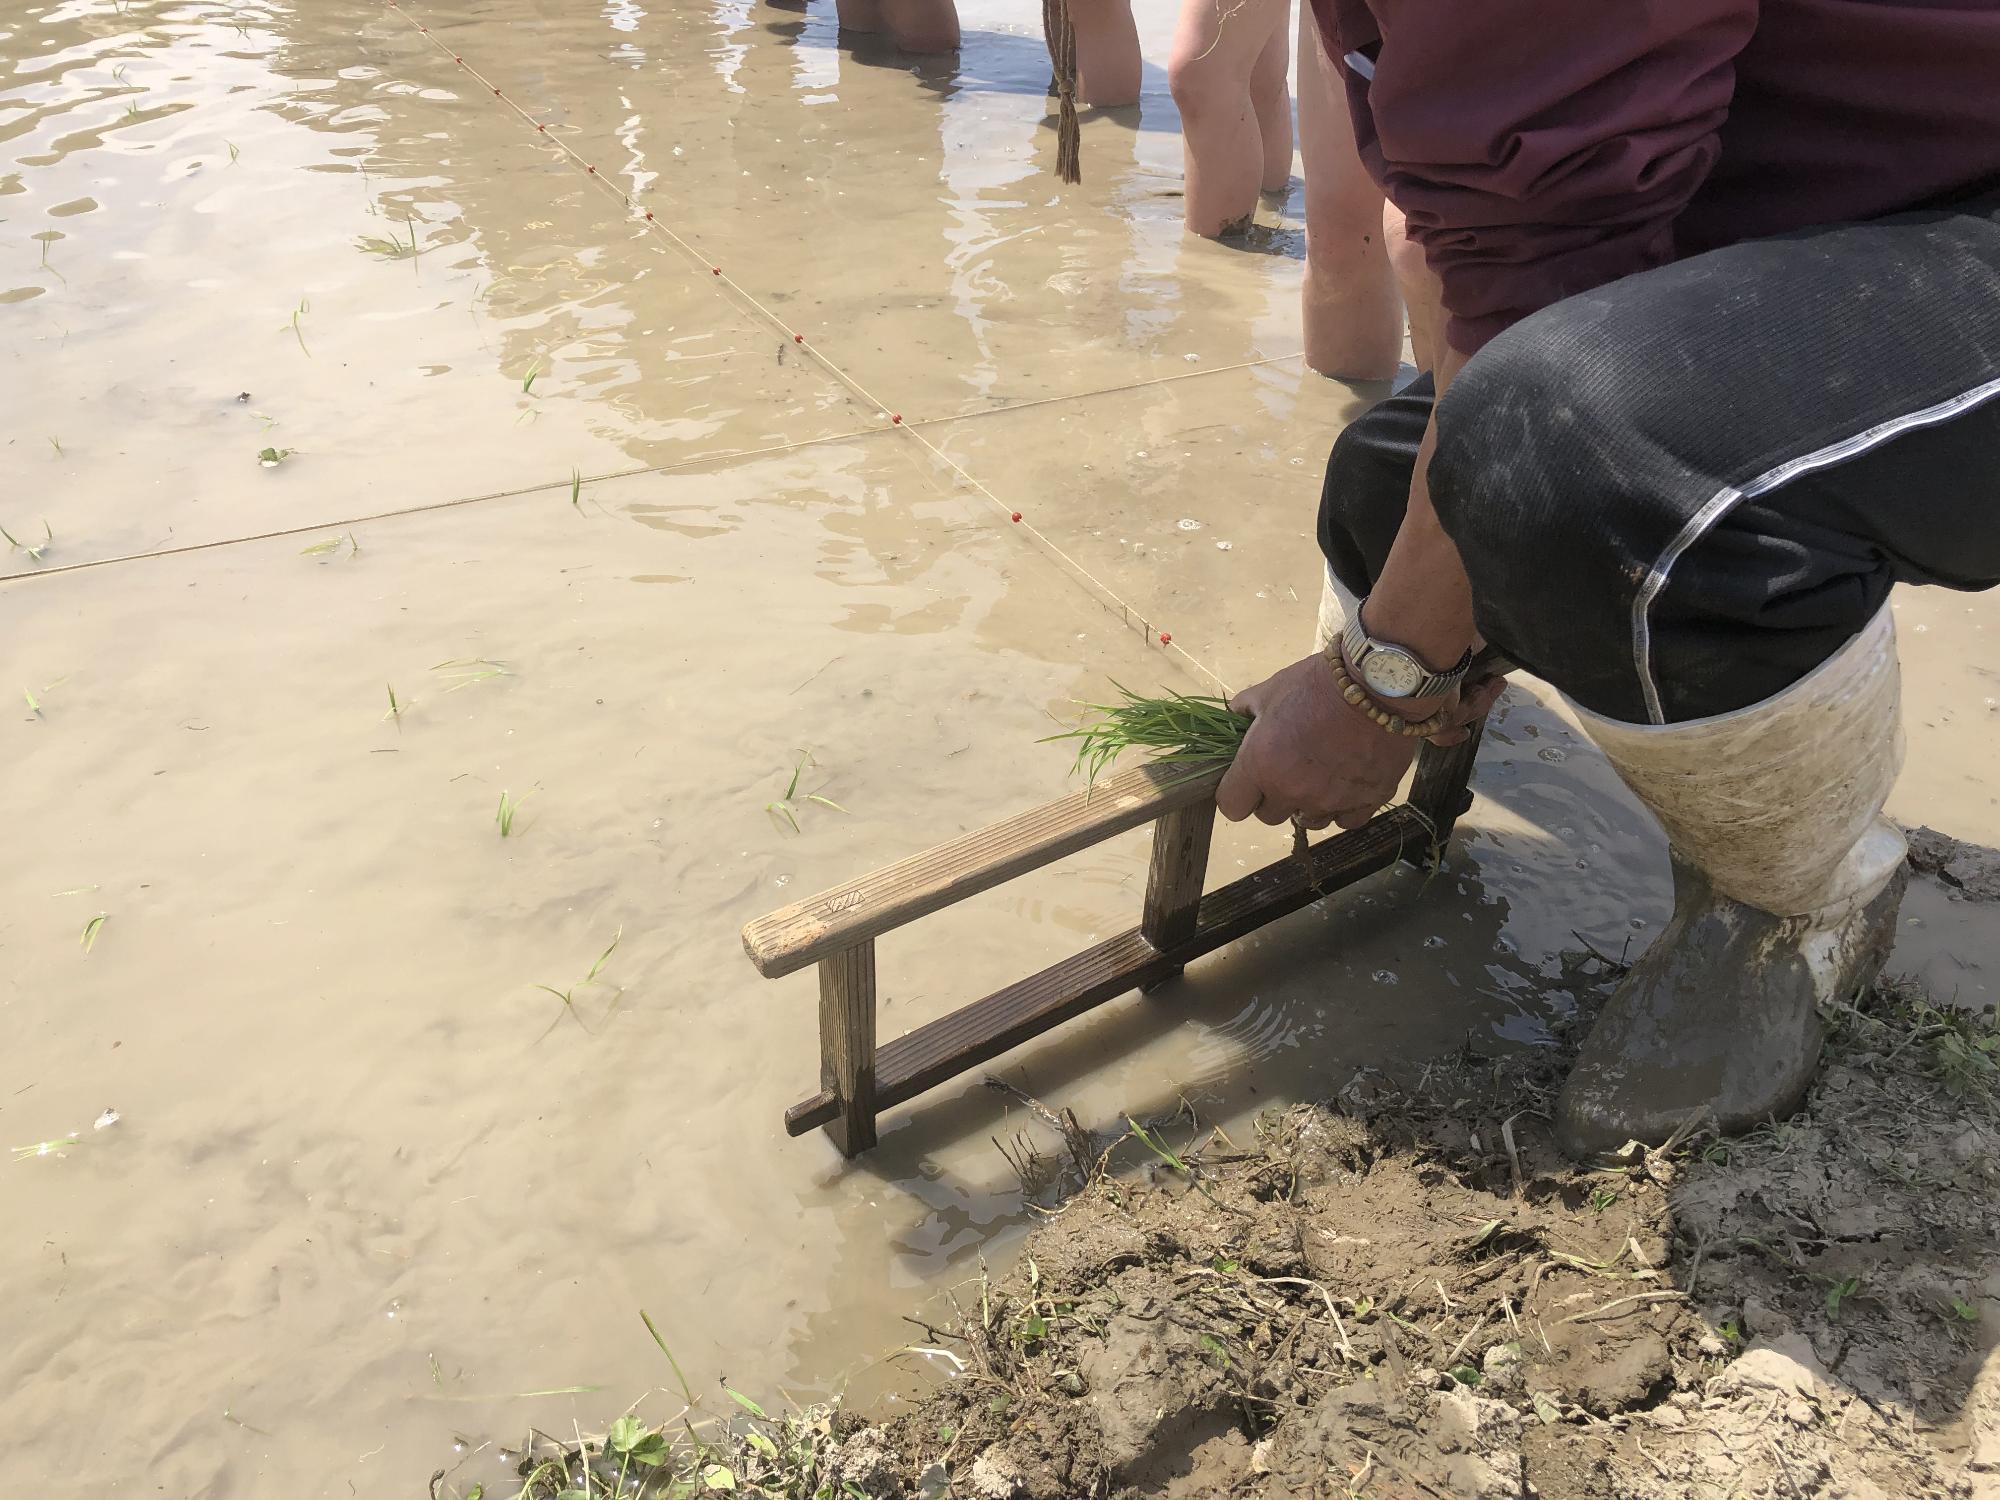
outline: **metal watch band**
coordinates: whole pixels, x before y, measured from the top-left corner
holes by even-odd
[[[1362,624],[1361,609],[1357,606],[1337,643],[1351,673],[1366,689],[1381,691],[1367,681],[1365,664],[1369,657],[1385,651],[1393,651],[1416,665],[1425,673],[1408,692],[1395,695],[1383,694],[1395,698],[1423,698],[1445,693],[1458,685],[1464,679],[1474,655],[1469,649],[1456,665],[1444,671],[1432,671],[1413,651],[1392,642],[1380,641],[1370,636]]]

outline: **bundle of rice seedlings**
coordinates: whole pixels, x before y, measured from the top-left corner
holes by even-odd
[[[1122,703],[1081,705],[1093,717],[1074,729],[1047,738],[1041,742],[1076,741],[1077,749],[1074,771],[1086,771],[1090,783],[1128,747],[1150,751],[1155,760],[1169,764],[1233,759],[1250,725],[1250,718],[1233,712],[1222,698],[1174,693],[1159,697],[1143,697],[1114,682]]]

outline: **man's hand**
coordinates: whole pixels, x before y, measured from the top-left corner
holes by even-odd
[[[1416,752],[1417,740],[1387,733],[1341,697],[1327,663],[1315,653],[1235,696],[1230,708],[1255,720],[1218,790],[1217,807],[1232,822],[1253,815],[1274,826],[1298,817],[1310,829],[1322,829],[1335,822],[1344,829],[1360,828],[1393,798]],[[1504,690],[1504,678],[1490,677],[1468,683],[1447,697],[1411,705],[1406,716],[1421,718],[1449,705],[1445,728],[1431,742],[1442,745],[1458,744]]]

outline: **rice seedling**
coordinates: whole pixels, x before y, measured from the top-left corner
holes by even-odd
[[[764,810],[775,822],[781,819],[791,827],[794,833],[803,832],[797,814],[799,801],[811,802],[846,815],[850,811],[837,802],[817,792],[800,795],[798,790],[804,770],[815,763],[812,752],[808,749],[799,751],[800,758],[794,765],[785,793],[781,797],[766,804]]]
[[[362,236],[358,241],[358,245],[364,252],[389,260],[413,260],[422,254],[415,224],[412,220],[405,223],[410,236],[407,243],[398,238],[393,230],[388,237],[374,236]]]
[[[10,1148],[14,1162],[20,1162],[53,1154],[60,1154],[63,1148],[79,1145],[81,1132],[74,1132],[66,1136]]]
[[[234,142],[225,142],[229,153],[229,158],[232,165],[236,164],[240,157],[240,149]]]
[[[64,456],[64,450],[62,445],[56,436],[49,434],[47,439],[54,451],[55,456],[60,457]]]
[[[1091,784],[1124,750],[1136,748],[1151,751],[1155,760],[1169,764],[1233,759],[1252,720],[1231,710],[1222,698],[1171,693],[1163,697],[1143,697],[1114,682],[1122,702],[1080,705],[1096,717],[1068,731],[1044,738],[1043,743],[1074,741],[1078,747],[1072,772],[1085,771]]]
[[[290,327],[302,351],[308,358],[312,357],[303,335],[302,326],[302,317],[310,311],[309,299],[303,295],[290,317]]]
[[[588,1033],[591,1029],[584,1021],[577,1003],[577,993],[597,983],[603,970],[622,939],[622,926],[584,977],[564,990],[547,984],[536,984],[535,988],[558,999],[563,1003],[555,1018],[537,1039],[537,1043],[553,1031],[566,1013],[575,1018],[578,1024]],[[622,993],[622,986],[614,989],[611,1003],[615,1005],[618,995]]]
[[[313,544],[301,549],[300,556],[311,556],[324,558],[336,553],[343,547],[349,548],[349,557],[358,556],[360,549],[358,543],[351,532],[344,535],[332,538]]]
[[[500,795],[495,820],[502,838],[511,837],[516,816],[521,803],[529,793],[525,793],[519,798],[514,797],[504,789]],[[596,974],[593,969],[592,978]]]
[[[430,668],[434,672],[443,674],[452,684],[445,692],[453,692],[496,678],[514,675],[508,662],[489,659],[459,659],[439,663]]]
[[[32,718],[39,718],[43,716],[42,706],[39,700],[32,690],[24,687],[23,693]]]
[[[53,540],[53,533],[49,524],[45,519],[44,524],[45,537],[43,543],[32,545],[22,543],[3,527],[0,527],[0,539],[4,539],[9,545],[10,549],[22,551],[32,560],[38,563],[42,561]]]
[[[381,717],[385,720],[395,720],[399,731],[403,714],[413,705],[413,701],[407,702],[399,700],[392,685],[386,685],[389,708]]]
[[[294,450],[272,446],[267,446],[259,451],[257,456],[261,465],[267,468],[275,468],[291,456]]]
[[[580,499],[581,481],[580,470],[572,469],[571,500],[572,506],[580,511]]]
[[[92,951],[108,914],[99,912],[84,927],[80,939],[80,943],[86,954]]]
[[[524,394],[532,394],[532,387],[541,372],[541,366],[538,358],[530,366],[524,376],[521,388]]]

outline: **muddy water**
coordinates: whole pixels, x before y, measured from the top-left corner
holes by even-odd
[[[811,980],[757,981],[736,948],[740,923],[800,894],[1063,789],[1049,718],[1112,680],[1196,689],[1286,661],[1311,634],[1316,466],[1365,395],[1305,375],[1296,357],[1297,194],[1256,252],[1186,242],[1177,231],[1178,142],[1161,72],[1170,6],[1141,4],[1151,64],[1144,108],[1086,121],[1086,185],[1056,187],[1031,16],[975,6],[957,68],[839,46],[825,9],[447,2],[404,12],[356,0],[300,6],[104,3],[22,6],[0,21],[0,347],[6,393],[0,523],[27,545],[0,560],[0,735],[10,859],[0,869],[0,1121],[8,1145],[79,1139],[0,1169],[0,1406],[44,1493],[333,1494],[400,1492],[443,1463],[491,1484],[524,1424],[598,1423],[669,1376],[636,1316],[645,1307],[705,1388],[892,1391],[911,1374],[899,1314],[1013,1242],[1024,1209],[989,1136],[1013,1124],[977,1085],[944,1090],[890,1120],[881,1149],[856,1167],[776,1126],[815,1075]],[[1008,1059],[1010,1076],[1097,1124],[1189,1103],[1225,1122],[1395,1059],[1535,1038],[1565,1000],[1551,975],[1575,928],[1603,948],[1644,941],[1666,906],[1659,843],[1564,717],[1524,688],[1495,721],[1470,834],[1441,878],[1391,874]],[[886,1034],[1130,922],[1145,850],[1128,840],[883,942]],[[1929,595],[1908,599],[1912,759],[1896,812],[2000,843],[1981,756],[1992,735],[1986,604]],[[1989,998],[1992,926],[1929,892],[1912,902],[1901,959],[1950,993]],[[1261,830],[1222,842],[1218,875],[1278,852]],[[1198,667],[1153,645],[1136,620],[1169,630]],[[807,752],[790,819],[772,810]]]

